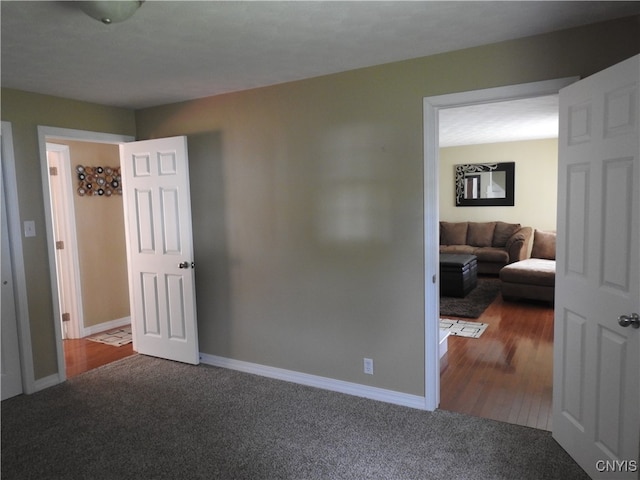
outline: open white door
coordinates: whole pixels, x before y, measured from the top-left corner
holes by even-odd
[[[639,108],[640,56],[637,56],[560,90],[559,187],[554,355],[553,438],[594,478],[638,478],[640,434],[640,332],[637,318],[631,315],[640,313],[640,179]],[[637,319],[632,322],[619,321],[620,316]]]
[[[199,364],[193,261],[192,228],[186,136],[121,144],[120,149],[128,257],[129,263],[131,310],[134,348],[138,353],[194,364]]]

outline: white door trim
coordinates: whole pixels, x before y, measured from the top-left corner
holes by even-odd
[[[439,131],[438,114],[441,109],[541,96],[557,93],[561,88],[577,81],[577,76],[544,81],[427,97],[423,98],[424,160],[423,167],[424,177],[424,280],[425,290],[424,294],[425,330],[425,410],[434,410],[439,406],[440,396],[440,366],[438,350],[439,340],[439,264],[438,256],[439,248],[439,185]]]
[[[50,164],[54,163],[58,170],[57,176],[59,184],[57,201],[51,199],[57,213],[51,212],[56,215],[61,237],[55,240],[64,240],[65,255],[59,266],[63,271],[62,278],[67,280],[62,286],[66,303],[64,307],[70,315],[70,319],[67,323],[67,338],[83,338],[85,334],[83,313],[82,292],[76,230],[76,220],[72,194],[74,190],[70,184],[71,172],[70,152],[68,146],[46,142],[47,154],[54,153],[56,158],[48,158]],[[47,178],[51,182],[51,175]]]
[[[38,126],[38,133],[41,173],[45,213],[51,211],[50,191],[48,178],[47,147],[47,140],[53,138],[84,141],[97,143],[118,144],[135,140],[133,136],[79,130],[45,126]],[[58,304],[59,290],[56,274],[55,255],[55,241],[51,215],[47,213],[45,217],[51,288],[52,292],[54,319],[53,317],[57,356],[57,379],[54,383],[60,383],[66,380],[64,350],[62,341],[61,320]],[[46,386],[51,386],[49,382]]]
[[[35,386],[32,343],[31,338],[27,295],[26,278],[21,232],[21,222],[19,208],[13,141],[12,126],[11,122],[1,121],[2,139],[2,169],[4,184],[4,191],[7,202],[7,215],[8,231],[13,270],[14,292],[16,303],[16,315],[18,322],[18,333],[23,389],[24,393],[29,394],[35,392]]]

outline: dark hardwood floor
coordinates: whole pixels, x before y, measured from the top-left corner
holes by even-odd
[[[553,307],[548,303],[504,302],[500,294],[478,319],[463,319],[490,324],[479,339],[449,336],[448,350],[441,362],[441,409],[547,430],[551,430],[553,335]]]
[[[66,367],[66,377],[70,378],[90,370],[134,354],[132,343],[118,347],[92,341],[84,339],[68,339],[63,341],[64,347]]]

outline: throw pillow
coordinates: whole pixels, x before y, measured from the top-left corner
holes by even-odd
[[[536,258],[552,260],[555,260],[556,250],[556,232],[550,231],[543,231],[535,230],[531,257]]]
[[[484,247],[488,247],[492,246],[496,222],[468,222],[467,239],[467,244],[473,246]]]
[[[520,224],[515,224],[498,221],[495,228],[493,239],[492,246],[497,247],[505,247],[508,240],[521,226]]]
[[[467,236],[467,222],[440,222],[441,236],[441,245],[465,245]]]

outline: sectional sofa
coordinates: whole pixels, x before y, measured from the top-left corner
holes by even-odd
[[[531,258],[513,263],[502,269],[499,274],[501,281],[501,292],[504,300],[516,300],[520,299],[544,301],[554,303],[555,294],[556,248],[556,232],[535,230],[532,249]]]
[[[528,258],[530,253],[533,231],[531,227],[499,221],[489,222],[450,222],[440,221],[440,253],[461,254],[471,254],[477,256],[478,273],[497,275],[504,266]]]

